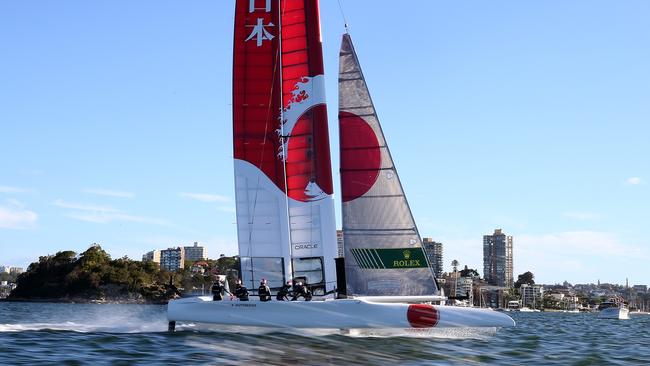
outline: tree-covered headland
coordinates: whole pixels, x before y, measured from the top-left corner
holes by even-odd
[[[189,267],[178,272],[170,272],[160,269],[159,263],[135,261],[126,257],[114,259],[98,245],[95,244],[79,255],[73,251],[59,251],[55,255],[41,256],[38,261],[31,264],[25,272],[19,275],[16,281],[17,286],[9,295],[8,300],[89,302],[91,301],[106,302],[165,303],[169,300],[179,296],[181,291],[193,292],[197,289],[209,289],[215,274],[221,271],[225,274],[239,262],[235,259],[226,257],[214,262],[217,270],[194,273]]]

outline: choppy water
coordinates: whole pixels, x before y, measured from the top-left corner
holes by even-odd
[[[333,331],[296,331],[286,332],[260,329],[207,327],[180,325],[176,333],[168,335],[164,306],[18,303],[0,303],[0,365],[66,364],[70,365],[99,364],[131,365],[172,364],[258,364],[298,365],[353,364],[384,365],[479,365],[484,364],[507,365],[647,365],[650,361],[650,316],[634,316],[629,320],[603,320],[592,314],[540,313],[511,313],[517,324],[516,328],[498,329],[440,331],[421,333],[406,332],[390,335],[341,334]]]

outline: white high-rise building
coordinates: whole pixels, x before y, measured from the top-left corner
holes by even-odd
[[[193,246],[186,246],[184,247],[185,255],[185,260],[192,261],[198,261],[205,260],[207,257],[205,253],[205,249],[203,246],[199,246],[198,242],[194,242]]]
[[[4,266],[0,266],[0,273],[17,274],[19,274],[23,272],[23,268],[19,267]]]
[[[542,303],[544,294],[544,289],[543,285],[538,284],[530,285],[526,284],[522,284],[520,289],[522,304],[524,306],[539,308]]]
[[[473,278],[469,277],[458,277],[456,287],[456,296],[468,296],[468,300],[469,304],[473,304]]]
[[[179,247],[175,248],[169,248],[165,250],[160,250],[160,265],[162,269],[169,271],[176,271],[184,268],[185,255],[185,251],[183,247]]]
[[[157,263],[160,263],[161,257],[161,251],[159,250],[154,250],[149,252],[148,252],[142,256],[142,261],[145,262],[149,261]]]

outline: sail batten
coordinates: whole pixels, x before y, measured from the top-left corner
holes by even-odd
[[[348,294],[360,296],[412,296],[437,295],[439,291],[421,244],[421,240],[397,173],[349,34],[345,34],[341,45],[339,73],[339,121],[341,164],[342,214]]]

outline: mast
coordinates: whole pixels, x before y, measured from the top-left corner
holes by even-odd
[[[304,277],[314,289],[331,290],[335,284],[334,259],[336,252],[336,244],[328,131],[324,87],[323,66],[318,13],[318,0],[237,0],[236,7],[233,70],[233,122],[237,219],[239,250],[242,261],[242,277],[248,286],[255,286],[262,276],[269,281],[271,287],[279,287],[287,280],[297,276]]]
[[[407,201],[377,115],[349,34],[344,34],[341,47],[339,73],[339,116],[342,207],[348,294],[370,296],[415,296],[438,295],[439,290],[423,249],[420,236]]]

